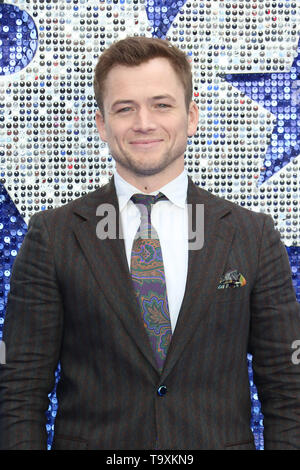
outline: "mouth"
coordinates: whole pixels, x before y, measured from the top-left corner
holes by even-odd
[[[155,146],[163,141],[163,139],[145,139],[143,140],[131,141],[130,144],[138,148],[141,147],[145,148],[149,148]]]

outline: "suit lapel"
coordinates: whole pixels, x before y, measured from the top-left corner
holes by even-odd
[[[184,351],[185,348],[201,322],[206,319],[209,312],[209,307],[224,269],[229,250],[231,245],[235,229],[229,222],[226,217],[230,211],[227,205],[223,204],[221,199],[215,198],[205,191],[196,187],[189,177],[187,201],[194,209],[196,204],[204,204],[204,243],[202,248],[197,250],[189,250],[188,257],[188,272],[185,293],[175,329],[169,349],[168,354],[162,374],[161,381],[165,380]],[[191,220],[189,220],[189,226],[191,226]]]
[[[119,221],[119,207],[114,184],[113,176],[109,183],[84,198],[84,204],[81,199],[74,202],[74,223],[73,230],[97,281],[112,309],[119,317],[124,327],[139,349],[157,372],[155,359],[142,320],[132,283]],[[195,210],[196,204],[204,204],[204,244],[202,248],[197,250],[189,250],[188,257],[188,270],[185,294],[162,374],[161,380],[165,379],[177,362],[199,324],[208,314],[209,306],[224,268],[234,233],[234,228],[227,220],[228,206],[195,185],[189,177],[187,201]],[[115,210],[116,222],[116,237],[99,240],[96,234],[96,227],[101,219],[96,214],[97,208],[102,204],[111,204]]]
[[[127,332],[136,343],[140,350],[155,369],[157,368],[148,338],[141,317],[131,280],[125,249],[124,240],[120,238],[118,234],[121,233],[121,227],[119,221],[119,207],[114,184],[113,177],[107,185],[90,194],[90,197],[85,199],[85,204],[76,203],[74,208],[75,218],[73,229],[80,245],[92,270],[94,276],[112,309],[119,317],[123,325]],[[97,209],[101,204],[110,204],[115,212],[115,217],[111,218],[116,220],[116,238],[98,239],[96,232],[97,225],[101,219],[96,213]]]

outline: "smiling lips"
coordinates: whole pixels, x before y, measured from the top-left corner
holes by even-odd
[[[131,141],[130,144],[135,146],[137,147],[141,147],[146,148],[154,146],[159,143],[163,141],[163,139],[153,139],[149,140],[145,140]]]

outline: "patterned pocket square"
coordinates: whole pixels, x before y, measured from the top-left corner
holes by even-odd
[[[240,287],[246,285],[246,280],[243,275],[236,270],[235,270],[228,272],[221,278],[218,286],[217,289],[233,288]]]

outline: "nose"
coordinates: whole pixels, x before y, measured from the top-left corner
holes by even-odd
[[[136,132],[147,132],[155,130],[157,126],[156,125],[153,113],[149,109],[145,108],[141,108],[136,111],[134,118],[133,126],[133,130]]]

